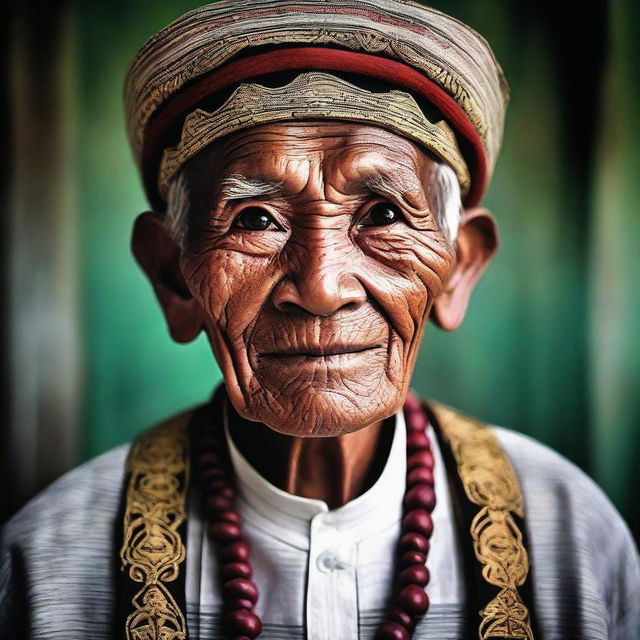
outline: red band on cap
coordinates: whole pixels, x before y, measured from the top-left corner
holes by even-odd
[[[410,91],[426,99],[437,107],[457,132],[468,144],[468,149],[461,149],[465,155],[471,176],[471,185],[465,201],[465,206],[476,206],[484,193],[487,177],[487,161],[481,138],[465,112],[451,96],[422,73],[400,62],[372,55],[344,50],[312,47],[299,47],[270,51],[239,59],[202,76],[182,91],[168,99],[148,124],[144,138],[141,160],[146,188],[153,205],[163,204],[157,193],[157,174],[163,148],[162,143],[167,131],[177,118],[183,118],[195,108],[202,100],[230,86],[257,76],[280,71],[295,70],[316,70],[349,72],[382,80]]]

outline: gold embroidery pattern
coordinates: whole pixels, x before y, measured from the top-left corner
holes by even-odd
[[[185,502],[188,483],[188,441],[186,426],[190,414],[183,414],[177,418],[162,424],[147,432],[133,445],[127,464],[130,479],[127,489],[124,523],[124,539],[120,554],[123,571],[128,567],[130,579],[144,584],[132,600],[133,611],[126,620],[126,640],[184,640],[186,636],[186,621],[183,613],[163,583],[175,580],[179,574],[179,566],[186,558],[186,548],[177,530],[185,518]]]
[[[271,88],[256,84],[241,84],[219,109],[212,113],[197,109],[186,118],[179,145],[164,152],[158,179],[160,194],[166,198],[170,182],[183,165],[213,141],[240,129],[270,122],[294,120],[303,113],[307,119],[325,118],[363,122],[385,127],[422,144],[455,169],[463,195],[468,191],[470,180],[468,170],[452,131],[444,121],[430,122],[410,94],[396,90],[385,93],[375,93],[360,88],[330,74],[318,72],[308,72],[300,75],[284,87]]]
[[[522,534],[513,518],[512,513],[524,517],[523,502],[517,477],[511,464],[494,435],[483,425],[470,418],[436,403],[429,403],[444,436],[450,445],[466,495],[471,502],[481,507],[470,526],[475,556],[482,565],[482,575],[488,583],[500,588],[500,592],[480,612],[479,639],[506,638],[521,640],[534,640],[529,613],[516,588],[525,582],[529,569],[528,555],[523,543]]]
[[[186,636],[186,626],[183,615],[175,601],[163,585],[159,583],[158,585],[151,585],[141,590],[132,601],[135,611],[128,617],[126,630],[128,639],[135,640],[183,640]]]
[[[528,640],[533,638],[532,631],[530,626],[528,610],[520,598],[516,590],[505,588],[484,608],[484,617],[479,629],[479,638],[508,638]]]

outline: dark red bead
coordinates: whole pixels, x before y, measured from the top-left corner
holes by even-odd
[[[404,410],[422,410],[419,399],[415,394],[410,391],[407,393],[404,404]]]
[[[396,622],[388,621],[383,623],[374,636],[375,640],[410,640],[411,636],[406,628]]]
[[[412,469],[407,476],[407,485],[410,487],[416,484],[425,483],[430,485],[434,485],[434,476],[432,468],[421,466],[419,466]]]
[[[412,617],[401,608],[399,607],[391,607],[388,612],[387,619],[392,622],[396,622],[404,627],[411,632],[415,626],[415,623]]]
[[[212,536],[216,541],[225,543],[239,540],[242,534],[241,528],[236,524],[228,522],[221,522],[210,525],[209,530]]]
[[[220,495],[224,497],[233,497],[233,492],[226,479],[220,478],[216,478],[216,479],[205,481],[201,483],[201,492],[203,496]]]
[[[248,562],[250,555],[250,548],[244,541],[238,541],[225,545],[221,550],[220,555],[220,559],[223,564],[238,562]]]
[[[424,449],[430,449],[430,440],[427,435],[423,432],[410,433],[407,439],[407,452],[412,453]]]
[[[430,577],[427,567],[423,564],[415,564],[403,569],[399,575],[399,581],[401,585],[414,584],[423,587],[428,584]]]
[[[237,512],[233,510],[228,510],[230,511],[226,511],[216,514],[216,520],[220,522],[228,522],[240,525],[240,518]]]
[[[200,474],[200,479],[202,484],[208,483],[212,483],[214,481],[219,481],[225,483],[221,486],[228,486],[228,483],[225,470],[221,467],[215,466],[205,468]]]
[[[424,564],[426,561],[426,554],[416,551],[407,551],[401,555],[400,560],[400,568],[404,569],[405,568],[417,564]]]
[[[224,581],[230,580],[234,578],[250,578],[252,575],[252,570],[251,565],[247,562],[233,562],[222,565],[221,569],[221,573]]]
[[[208,433],[201,436],[198,444],[201,450],[212,451],[219,449],[221,442],[220,438],[212,433]]]
[[[434,460],[433,455],[431,451],[427,449],[423,449],[412,454],[408,457],[407,462],[407,469],[411,470],[417,467],[422,467],[433,468],[434,464]]]
[[[407,585],[399,592],[397,599],[397,604],[411,616],[417,616],[422,615],[427,611],[429,604],[428,596],[423,588],[417,585]]]
[[[223,460],[218,454],[211,451],[206,451],[206,450],[199,453],[198,457],[198,461],[201,466],[211,468],[219,468],[223,466]]]
[[[428,425],[428,420],[421,408],[417,410],[409,410],[406,414],[406,419],[407,429],[409,433],[424,433]]]
[[[403,410],[406,416],[410,416],[417,413],[423,414],[423,409],[419,401],[415,397],[410,399],[407,395],[407,399],[404,405]]]
[[[224,484],[220,483],[220,484],[216,486],[216,490],[215,493],[220,496],[230,499],[233,499],[235,494],[233,490],[226,481]]]
[[[436,496],[433,486],[425,484],[418,484],[411,488],[406,494],[404,500],[404,506],[406,510],[419,509],[424,509],[430,512],[433,510],[436,502]]]
[[[208,511],[217,512],[225,511],[233,509],[233,500],[227,497],[218,494],[214,494],[207,497],[205,501],[205,506]]]
[[[206,497],[212,495],[218,495],[222,491],[229,487],[229,484],[226,479],[222,478],[216,478],[212,479],[211,478],[207,479],[203,479],[200,484],[203,497]]]
[[[215,435],[220,434],[221,430],[218,425],[212,422],[206,422],[202,424],[200,429],[201,435],[208,435],[212,434]]]
[[[428,538],[431,536],[433,529],[433,523],[431,515],[423,509],[413,509],[404,516],[402,523],[403,532],[408,532],[413,531],[421,534]]]
[[[216,495],[230,499],[234,497],[234,492],[228,481],[224,478],[218,477],[204,482],[201,484],[203,497],[204,496]]]
[[[223,604],[224,610],[227,612],[238,610],[242,610],[253,611],[254,607],[254,603],[247,599],[236,598],[238,599],[225,600]]]
[[[262,625],[260,619],[252,612],[244,610],[238,610],[227,614],[224,618],[224,623],[226,628],[230,634],[247,636],[252,639],[256,638],[262,631]]]
[[[235,578],[224,583],[222,591],[223,598],[228,599],[240,598],[249,600],[254,603],[257,602],[258,596],[258,591],[254,582],[245,578]]]
[[[399,548],[401,552],[412,551],[416,551],[427,554],[430,546],[429,540],[424,536],[415,532],[409,532],[402,536],[399,543]]]

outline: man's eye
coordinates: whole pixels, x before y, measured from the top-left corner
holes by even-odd
[[[366,227],[390,225],[398,221],[404,219],[400,210],[396,205],[386,202],[382,202],[374,205],[362,219],[361,218],[360,224]]]
[[[260,231],[265,230],[276,223],[273,218],[266,210],[259,207],[247,207],[236,217],[233,223],[233,227],[256,231]]]

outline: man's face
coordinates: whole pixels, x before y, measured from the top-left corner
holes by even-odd
[[[188,287],[202,308],[208,334],[234,406],[243,417],[264,423],[280,432],[297,436],[334,436],[353,431],[389,416],[401,407],[410,381],[424,326],[433,303],[443,290],[455,263],[455,251],[436,226],[431,176],[436,164],[413,143],[377,127],[339,123],[305,123],[262,126],[236,134],[202,153],[187,167],[191,199],[189,238],[180,264]]]

